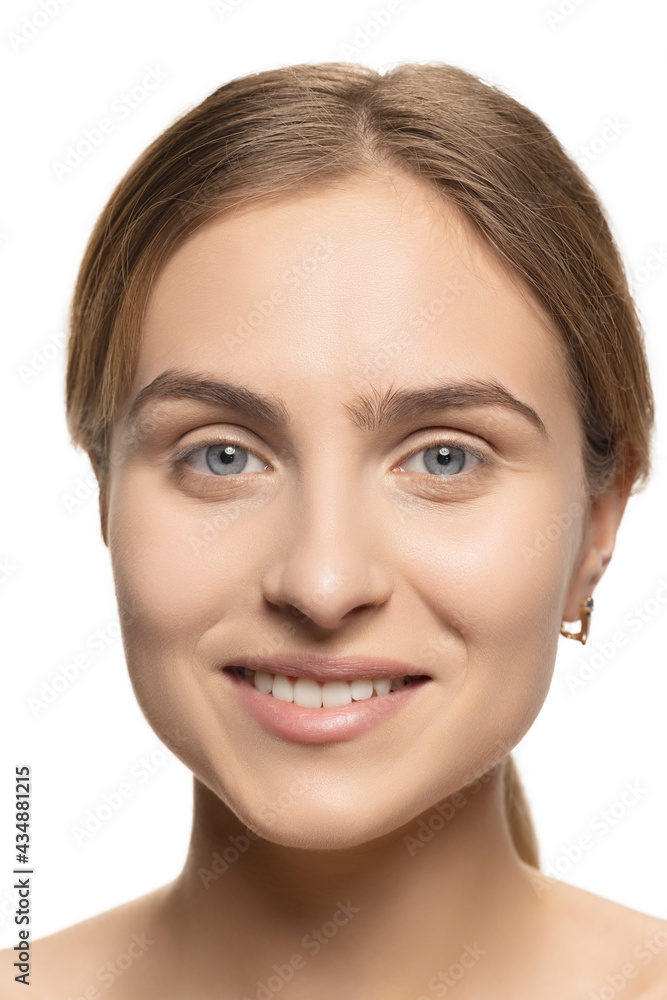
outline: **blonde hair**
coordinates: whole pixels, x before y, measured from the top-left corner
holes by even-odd
[[[110,429],[134,377],[144,309],[151,284],[162,264],[194,230],[225,210],[380,169],[409,172],[461,210],[470,225],[540,301],[558,331],[585,436],[583,457],[589,501],[620,473],[635,491],[649,475],[654,405],[641,329],[620,256],[595,191],[543,121],[513,98],[464,70],[440,63],[400,65],[383,74],[365,66],[337,63],[294,65],[252,74],[228,82],[171,124],[142,153],[116,187],[93,229],[81,264],[71,307],[66,382],[67,421],[73,443],[87,451],[104,487],[108,479]],[[511,758],[505,767],[505,800],[509,827],[517,852],[526,862],[538,866],[537,844],[519,777]]]

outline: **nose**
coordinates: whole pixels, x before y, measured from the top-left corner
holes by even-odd
[[[355,491],[340,481],[333,488],[330,480],[301,493],[295,507],[296,512],[278,533],[280,541],[264,574],[262,583],[264,598],[279,610],[306,616],[314,624],[328,631],[337,628],[364,608],[381,606],[388,600],[392,590],[391,572],[385,558],[377,520],[371,509],[364,510]]]

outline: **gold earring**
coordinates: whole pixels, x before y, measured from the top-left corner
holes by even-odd
[[[588,637],[591,616],[594,605],[593,597],[589,596],[582,599],[580,606],[580,614],[581,628],[578,633],[572,633],[564,630],[562,623],[560,627],[560,632],[564,637],[578,640],[584,645]]]

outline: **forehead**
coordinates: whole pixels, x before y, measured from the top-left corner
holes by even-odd
[[[355,388],[393,383],[424,385],[443,376],[499,380],[532,405],[538,404],[544,420],[558,420],[572,403],[560,339],[538,302],[512,273],[497,260],[456,209],[430,187],[400,173],[350,179],[332,186],[260,202],[248,209],[222,215],[195,232],[166,262],[154,283],[146,310],[133,389],[134,394],[168,368],[204,370],[286,398],[293,392],[312,399],[316,406]]]

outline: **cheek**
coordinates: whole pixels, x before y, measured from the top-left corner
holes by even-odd
[[[172,490],[160,489],[153,476],[132,470],[132,474],[119,474],[109,504],[109,545],[127,665],[135,696],[150,725],[170,750],[201,774],[206,767],[195,751],[194,731],[198,733],[199,744],[215,743],[217,720],[211,717],[210,672],[201,653],[201,640],[215,624],[234,614],[243,598],[246,578],[256,576],[248,567],[252,525],[247,517],[216,516],[214,507],[179,503]]]
[[[195,641],[204,628],[221,620],[239,598],[247,571],[247,557],[252,548],[252,519],[226,509],[216,514],[216,507],[205,508],[190,501],[178,503],[171,489],[169,498],[147,477],[137,474],[120,481],[114,495],[109,514],[109,546],[119,602],[130,611],[129,620],[135,623],[142,633],[168,646],[178,637],[181,647]]]
[[[474,504],[450,507],[425,521],[416,514],[406,522],[401,557],[410,567],[411,583],[444,631],[443,660],[452,657],[458,665],[457,686],[468,695],[496,701],[505,694],[520,704],[541,704],[549,685],[558,644],[561,613],[581,526],[581,508],[567,482],[527,476],[518,488],[485,496]]]

